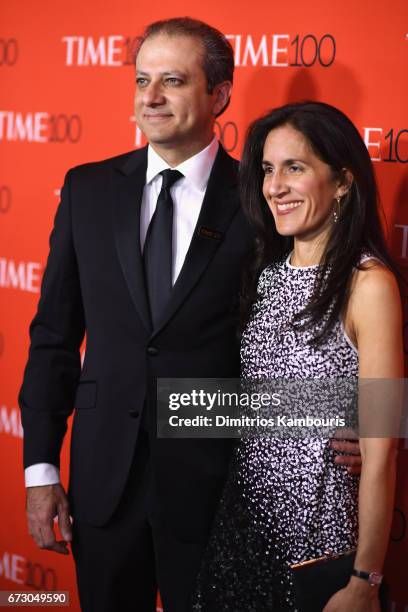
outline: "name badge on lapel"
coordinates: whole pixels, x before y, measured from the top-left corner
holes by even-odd
[[[221,241],[222,239],[222,233],[216,230],[215,230],[201,226],[198,231],[198,235],[203,238],[204,238],[217,241]]]

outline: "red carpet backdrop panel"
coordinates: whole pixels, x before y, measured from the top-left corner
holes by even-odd
[[[270,108],[295,100],[314,99],[334,104],[351,117],[364,139],[375,167],[387,224],[388,240],[397,263],[404,273],[408,267],[408,123],[406,114],[408,38],[408,6],[405,0],[362,0],[343,0],[279,3],[262,0],[250,3],[244,0],[207,0],[206,4],[195,0],[173,0],[171,12],[158,2],[123,0],[113,3],[49,0],[3,0],[0,9],[0,292],[1,308],[0,331],[0,498],[0,590],[70,590],[72,610],[79,610],[72,559],[37,549],[26,530],[22,460],[22,431],[17,404],[17,396],[27,355],[29,323],[35,310],[48,249],[48,240],[65,172],[74,165],[119,154],[146,144],[133,116],[134,77],[133,54],[135,39],[149,22],[164,18],[187,15],[207,21],[225,33],[234,47],[236,70],[232,104],[216,123],[217,134],[227,151],[239,159],[248,123]],[[386,568],[393,612],[403,612],[408,606],[406,563],[408,551],[408,441],[401,441],[395,514]],[[62,457],[62,481],[67,485],[69,435]],[[408,290],[404,289],[405,345],[408,352]]]

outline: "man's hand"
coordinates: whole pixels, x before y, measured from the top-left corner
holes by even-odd
[[[333,439],[331,442],[331,447],[336,451],[347,454],[337,455],[335,458],[335,463],[341,465],[346,466],[349,474],[358,475],[361,473],[361,466],[362,462],[358,440],[354,441],[338,440]]]
[[[67,543],[72,540],[72,529],[69,514],[69,507],[67,497],[63,488],[60,484],[31,487],[27,487],[26,492],[26,507],[29,532],[35,541],[39,548],[44,549],[51,550],[61,554],[69,554]],[[54,527],[54,517],[58,516],[58,524],[63,540],[57,542]]]

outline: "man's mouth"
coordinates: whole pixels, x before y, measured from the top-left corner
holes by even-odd
[[[157,120],[164,119],[168,118],[172,116],[170,113],[145,113],[144,116],[147,120]]]

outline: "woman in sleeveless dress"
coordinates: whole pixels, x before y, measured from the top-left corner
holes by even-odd
[[[241,347],[242,378],[254,380],[316,380],[397,379],[403,377],[401,317],[399,292],[382,234],[374,174],[368,152],[356,128],[342,112],[324,103],[306,102],[277,108],[251,125],[244,151],[241,172],[243,205],[256,231],[255,254],[246,274],[243,290],[243,329]],[[364,574],[351,577],[346,587],[335,593],[324,608],[324,612],[365,612],[379,610],[378,587],[369,583],[380,579],[388,541],[394,497],[396,442],[394,438],[361,438],[362,472],[358,479],[335,461],[335,443],[324,437],[283,438],[266,435],[248,435],[239,441],[200,573],[194,607],[198,611],[264,612],[296,609],[290,565],[321,556],[328,550],[339,553],[357,546],[354,569]]]

